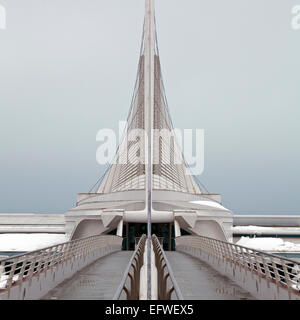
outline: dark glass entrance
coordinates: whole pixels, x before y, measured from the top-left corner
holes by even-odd
[[[122,245],[123,250],[135,250],[135,245],[143,234],[147,234],[147,223],[125,223],[123,229],[123,247]],[[175,236],[174,227],[173,223],[164,223],[160,224],[156,223],[153,223],[151,228],[152,234],[156,234],[160,242],[163,246],[164,250],[168,251],[169,250],[175,250],[175,242],[174,238]]]

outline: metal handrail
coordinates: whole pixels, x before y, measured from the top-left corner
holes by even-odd
[[[123,291],[126,293],[127,300],[139,300],[140,288],[140,271],[143,264],[144,257],[144,253],[146,241],[146,235],[143,235],[140,239],[138,244],[126,268],[122,279],[119,286],[114,295],[113,300],[119,300]],[[129,277],[130,279],[130,288],[128,288],[126,283]]]
[[[300,263],[296,261],[262,251],[242,246],[233,243],[202,236],[182,236],[177,238],[176,239],[176,249],[179,251],[183,251],[195,255],[195,250],[200,250],[211,255],[228,262],[253,273],[266,280],[274,283],[279,287],[287,289],[289,293],[293,292],[295,294],[300,295]]]
[[[110,248],[118,247],[121,250],[122,238],[118,236],[108,235],[99,235],[97,236],[91,236],[58,244],[48,247],[18,255],[10,257],[0,260],[0,292],[9,291],[13,285],[17,285],[24,281],[29,280],[34,276],[39,274],[69,260],[73,260],[78,259],[100,249],[107,250],[107,254]]]
[[[171,300],[173,291],[174,291],[176,295],[178,300],[184,300],[183,296],[175,278],[172,269],[164,251],[156,235],[152,235],[152,240],[153,248],[155,256],[155,262],[157,270],[157,280],[158,296],[158,300]],[[171,283],[168,287],[168,279],[169,279]]]

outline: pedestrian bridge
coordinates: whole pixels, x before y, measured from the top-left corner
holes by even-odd
[[[107,299],[147,299],[147,267],[147,246],[146,235],[141,238],[134,251],[121,251],[122,237],[105,235],[85,238],[64,243],[21,255],[8,258],[0,261],[0,300],[49,299],[75,300],[80,299],[98,300]],[[164,251],[157,237],[153,234],[151,248],[152,253],[151,264],[151,300],[158,300],[209,299],[213,300],[278,299],[300,299],[300,270],[298,262],[215,239],[197,236],[184,236],[176,238],[176,251]]]

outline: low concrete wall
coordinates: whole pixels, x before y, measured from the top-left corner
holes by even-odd
[[[292,215],[294,216],[288,215],[233,215],[233,225],[236,226],[244,226],[253,225],[257,226],[276,227],[300,227],[300,215]]]
[[[10,214],[0,213],[0,233],[65,233],[65,219],[64,214]]]
[[[105,247],[89,253],[75,260],[74,258],[68,260],[57,265],[34,276],[30,279],[17,282],[11,287],[10,291],[5,291],[0,289],[0,300],[35,300],[40,299],[59,284],[65,280],[73,276],[75,273],[102,257],[109,254],[120,250],[120,246],[111,246],[109,247]]]
[[[253,295],[255,298],[263,300],[286,300],[290,299],[295,300],[300,300],[300,294],[295,291],[289,291],[284,287],[278,287],[275,280],[268,280],[262,277],[258,276],[255,271],[252,272],[245,269],[227,261],[224,259],[218,258],[199,249],[191,248],[188,250],[179,246],[175,249],[178,251],[184,252],[193,256],[209,264],[213,268],[217,271],[229,278],[235,282],[241,287]]]

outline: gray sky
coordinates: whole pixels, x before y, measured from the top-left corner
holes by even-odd
[[[212,193],[222,193],[224,205],[237,214],[299,214],[300,154],[300,58],[300,30],[296,31],[291,28],[291,8],[300,2],[296,0],[156,0],[156,9],[159,46],[167,96],[174,125],[178,128],[205,128],[205,170],[200,179]],[[103,168],[96,163],[96,151],[99,144],[95,139],[97,131],[102,128],[116,128],[119,120],[125,119],[129,108],[136,73],[144,13],[144,0],[0,0],[7,12],[7,31],[0,30],[0,212],[13,212],[60,213],[75,205],[77,192],[87,192],[101,174]]]

